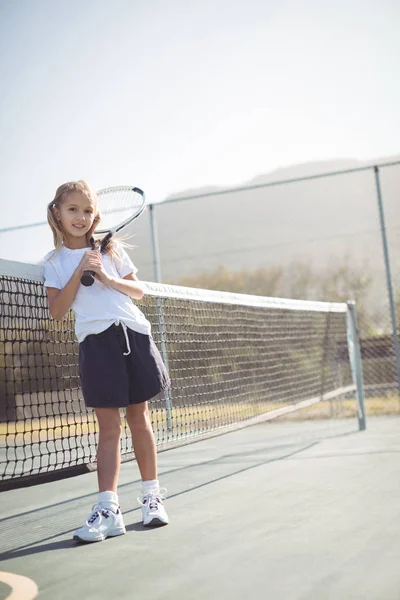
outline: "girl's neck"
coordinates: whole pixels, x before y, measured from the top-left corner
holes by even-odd
[[[71,240],[66,240],[64,244],[65,248],[73,250],[74,249],[82,249],[90,247],[87,241],[86,238],[77,238],[79,239],[74,238]]]

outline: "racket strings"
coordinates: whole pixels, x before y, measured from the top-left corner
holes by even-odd
[[[101,220],[100,225],[101,230],[111,230],[118,226],[122,223],[131,219],[142,209],[144,201],[142,195],[130,189],[123,190],[107,190],[98,194],[98,203]]]

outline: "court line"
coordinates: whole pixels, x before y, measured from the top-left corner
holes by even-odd
[[[38,596],[38,587],[34,581],[26,576],[0,571],[0,582],[4,583],[12,589],[11,594],[8,595],[5,600],[32,600]]]

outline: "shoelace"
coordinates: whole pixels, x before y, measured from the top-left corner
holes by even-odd
[[[103,518],[103,511],[108,510],[103,507],[102,508],[99,504],[93,506],[91,514],[89,516],[86,521],[86,525],[89,527],[93,527],[93,526],[98,518],[98,522],[95,527],[99,527]]]
[[[166,499],[165,495],[167,492],[166,488],[160,488],[159,492],[149,492],[149,493],[137,498],[138,502],[142,505],[147,505],[151,511],[158,510],[158,504],[164,502],[162,501]]]

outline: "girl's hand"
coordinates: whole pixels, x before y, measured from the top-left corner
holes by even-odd
[[[80,275],[85,271],[93,271],[97,279],[105,285],[110,285],[111,279],[110,275],[105,271],[100,252],[96,250],[88,250],[84,255],[78,267],[79,272],[80,270]]]

